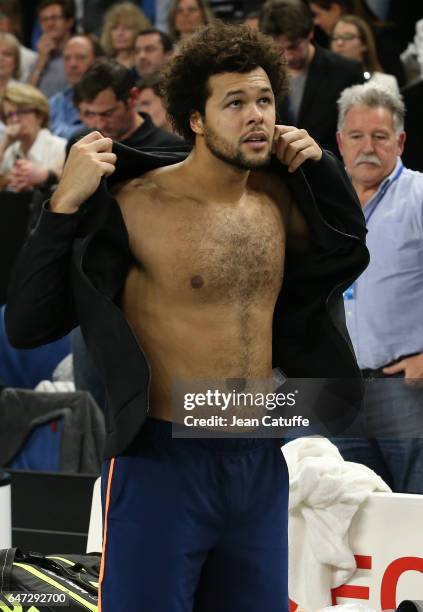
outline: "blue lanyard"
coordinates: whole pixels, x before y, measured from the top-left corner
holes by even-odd
[[[404,168],[402,161],[396,173],[392,179],[385,182],[385,183],[380,190],[375,199],[372,203],[369,208],[364,210],[364,214],[366,222],[366,225],[368,225],[370,219],[379,204],[385,195],[387,191],[391,186],[400,176]]]
[[[368,225],[370,219],[379,204],[392,184],[398,179],[402,172],[404,167],[401,161],[399,168],[396,173],[392,179],[385,182],[385,183],[380,190],[377,196],[368,209],[364,211],[365,221],[366,219],[366,225]],[[356,299],[357,289],[356,281],[350,287],[345,290],[343,294],[344,300],[352,300]]]

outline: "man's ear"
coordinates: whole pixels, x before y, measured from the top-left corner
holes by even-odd
[[[127,103],[132,109],[137,102],[138,102],[138,98],[140,93],[140,91],[137,87],[133,86],[130,90]]]
[[[399,135],[397,140],[398,150],[398,155],[402,155],[404,148],[406,138],[406,134],[403,130]]]
[[[204,132],[203,119],[199,111],[193,111],[190,116],[190,126],[193,132],[198,135],[203,135]]]
[[[342,156],[343,148],[342,136],[341,134],[338,130],[336,133],[336,137],[338,148]]]

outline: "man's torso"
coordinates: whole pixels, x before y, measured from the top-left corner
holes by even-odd
[[[152,371],[150,394],[150,415],[171,420],[172,380],[184,379],[270,378],[272,369],[272,324],[274,307],[282,285],[286,239],[286,230],[291,200],[282,182],[267,176],[264,184],[262,173],[252,174],[243,197],[235,204],[215,203],[204,197],[192,197],[178,176],[177,166],[151,172],[126,184],[117,196],[129,235],[130,247],[136,262],[129,272],[121,299],[121,306],[148,358]],[[266,184],[266,191],[260,185]]]

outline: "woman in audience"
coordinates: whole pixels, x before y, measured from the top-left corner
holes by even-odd
[[[0,96],[7,85],[16,83],[20,75],[20,58],[19,43],[15,36],[12,34],[0,32]]]
[[[6,32],[0,32],[0,97],[8,84],[15,84],[20,75],[20,59],[19,43],[15,36]],[[0,119],[0,141],[3,139],[5,131],[5,124]]]
[[[113,58],[121,64],[129,68],[134,67],[134,45],[136,37],[139,31],[150,28],[151,24],[143,12],[131,2],[124,2],[112,6],[106,14],[103,28],[101,36],[101,44],[107,55]]]
[[[62,171],[65,157],[66,140],[53,135],[47,128],[49,119],[49,107],[47,98],[36,88],[26,84],[7,85],[0,99],[0,111],[1,117],[6,127],[4,136],[0,144],[0,173],[2,186],[17,192],[30,190],[39,185],[56,182]]]
[[[345,14],[337,22],[333,30],[331,37],[331,50],[339,55],[357,60],[362,63],[364,72],[364,78],[368,81],[380,84],[398,91],[398,86],[396,78],[392,75],[384,73],[379,61],[372,32],[366,21],[355,15],[351,15]]]
[[[0,32],[12,34],[19,40],[21,39],[21,23],[22,19],[21,8],[18,0],[0,0]],[[37,56],[36,52],[26,47],[19,43],[20,65],[20,80],[25,83],[29,75],[36,60]]]
[[[168,27],[170,35],[177,41],[191,35],[197,28],[210,22],[213,18],[213,14],[206,0],[173,0],[169,10],[168,19]]]

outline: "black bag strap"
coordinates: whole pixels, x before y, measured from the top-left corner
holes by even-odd
[[[421,600],[403,600],[405,601],[401,602],[396,611],[397,612],[423,612],[423,601]]]
[[[11,579],[12,568],[16,553],[18,549],[16,548],[10,548],[6,549],[0,550],[0,593],[6,592],[10,591]]]
[[[16,560],[36,565],[40,567],[51,571],[60,577],[69,579],[82,587],[92,594],[96,596],[98,591],[97,587],[91,584],[89,578],[90,570],[81,563],[72,561],[72,565],[66,566],[58,561],[36,552],[24,553],[18,549],[16,557]],[[86,577],[80,570],[84,570],[89,573]],[[91,577],[96,578],[96,576]]]
[[[11,548],[0,550],[0,593],[11,591],[11,575],[14,562],[19,562],[28,563],[51,571],[60,577],[67,578],[81,586],[93,595],[97,595],[97,587],[91,584],[90,578],[98,580],[94,569],[90,563],[85,564],[80,562],[76,562],[70,559],[71,564],[67,566],[59,562],[40,553],[30,551],[24,552],[18,548]],[[93,558],[92,564],[98,562],[96,558]]]

